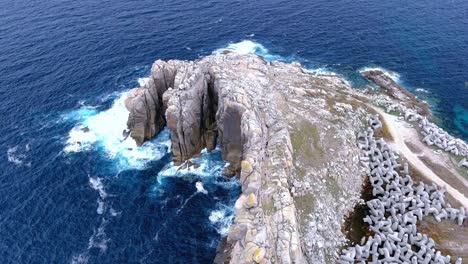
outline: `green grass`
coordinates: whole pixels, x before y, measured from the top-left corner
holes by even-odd
[[[296,196],[292,199],[294,199],[294,203],[297,209],[302,217],[303,218],[313,212],[313,208],[315,207],[315,197],[311,194],[306,194],[308,195],[300,196]]]
[[[323,162],[324,158],[324,151],[320,145],[320,135],[317,127],[308,121],[303,118],[298,124],[292,131],[291,136],[291,142],[293,146],[294,150],[294,158],[306,162]]]

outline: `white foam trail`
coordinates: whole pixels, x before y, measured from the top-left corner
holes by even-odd
[[[89,183],[92,189],[96,190],[98,191],[101,198],[104,199],[107,197],[107,194],[104,189],[104,186],[102,182],[101,178],[95,177],[96,178],[90,177],[89,179]]]
[[[102,215],[104,213],[105,209],[105,199],[106,199],[108,195],[105,191],[104,186],[102,182],[101,178],[95,177],[89,177],[89,184],[91,188],[97,191],[98,191],[100,197],[97,200],[98,205],[97,210],[96,210],[99,215]]]
[[[104,201],[103,201],[100,199],[97,200],[98,205],[97,212],[98,214],[102,215],[104,211]]]
[[[72,257],[71,262],[73,264],[81,264],[88,263],[90,253],[90,249],[94,248],[98,248],[100,251],[100,253],[104,253],[107,249],[108,248],[107,243],[112,240],[108,238],[105,232],[105,228],[107,224],[107,221],[103,218],[102,217],[101,222],[101,223],[97,230],[93,228],[93,233],[88,240],[88,248],[79,254]]]
[[[111,240],[109,239],[108,239],[106,234],[105,231],[105,226],[107,222],[103,220],[100,226],[97,230],[93,230],[93,235],[89,238],[88,245],[88,250],[92,248],[99,248],[101,252],[105,252],[107,249],[107,243]]]
[[[149,161],[159,159],[166,154],[170,147],[170,135],[167,129],[163,130],[154,140],[147,142],[139,148],[131,137],[124,140],[122,133],[127,127],[126,123],[129,113],[124,104],[127,94],[125,91],[115,100],[111,108],[107,110],[99,112],[95,110],[84,107],[69,114],[65,119],[81,120],[82,122],[74,127],[69,133],[64,150],[65,153],[88,151],[97,147],[101,147],[109,159],[116,159],[119,169],[128,169],[130,168],[143,169]]]
[[[208,194],[208,192],[204,187],[202,182],[196,182],[195,187],[196,185],[197,192],[205,194]]]
[[[386,75],[392,79],[394,81],[398,83],[400,82],[400,79],[401,77],[399,73],[392,71],[379,67],[365,67],[361,69],[360,68],[359,73],[361,73],[367,71],[373,70],[377,70],[381,71]]]
[[[180,208],[176,211],[176,215],[177,215],[184,209],[186,205],[193,197],[199,193],[198,191],[194,193],[186,199]]]

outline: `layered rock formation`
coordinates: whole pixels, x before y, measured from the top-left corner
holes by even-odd
[[[171,133],[172,149],[175,162],[183,162],[199,154],[202,148],[213,149],[218,141],[222,150],[223,158],[230,163],[224,174],[238,177],[242,185],[242,193],[235,205],[236,216],[227,236],[218,250],[215,263],[329,263],[339,260],[340,251],[347,243],[343,228],[347,217],[359,201],[367,169],[360,159],[360,150],[357,134],[368,126],[367,115],[375,112],[370,105],[377,100],[375,95],[367,95],[352,89],[346,81],[338,76],[319,76],[302,69],[298,63],[288,64],[277,62],[269,63],[259,56],[227,53],[209,56],[194,62],[184,61],[158,61],[153,65],[148,83],[129,92],[126,104],[129,111],[128,127],[132,137],[139,145],[151,138],[167,125]],[[409,102],[416,99],[398,90],[377,99]],[[377,73],[365,76],[394,87],[394,83]],[[386,126],[377,119],[370,124],[375,129]],[[414,110],[421,116],[425,114],[426,109],[421,107]]]

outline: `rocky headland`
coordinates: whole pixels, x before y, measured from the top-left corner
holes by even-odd
[[[467,203],[468,187],[468,145],[463,141],[453,137],[431,122],[429,107],[380,70],[369,70],[361,73],[375,85],[374,89],[356,90],[341,77],[336,75],[321,75],[305,70],[297,63],[268,62],[259,56],[225,52],[193,61],[156,61],[152,67],[148,82],[143,86],[131,90],[125,103],[129,113],[127,133],[140,145],[155,136],[166,126],[170,129],[174,162],[180,164],[198,155],[202,149],[213,150],[219,141],[223,158],[230,163],[223,173],[230,177],[238,177],[242,186],[242,193],[235,205],[236,215],[228,233],[219,246],[214,263],[338,263],[371,262],[408,263],[455,262],[460,257],[468,257]]]

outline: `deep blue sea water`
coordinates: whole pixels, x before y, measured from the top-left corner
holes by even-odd
[[[0,0],[0,263],[211,263],[221,235],[225,233],[232,217],[232,207],[239,193],[239,182],[219,176],[224,164],[218,152],[206,153],[194,161],[202,166],[188,171],[172,166],[167,130],[138,150],[129,141],[120,142],[120,134],[125,124],[126,113],[122,103],[124,92],[144,81],[154,59],[197,59],[221,48],[230,48],[242,52],[256,52],[271,59],[298,60],[310,69],[336,72],[344,75],[357,86],[365,86],[366,82],[357,73],[363,67],[381,67],[391,72],[403,84],[412,89],[423,88],[429,92],[422,96],[432,104],[434,113],[443,127],[459,137],[468,138],[468,2],[464,0],[430,1],[378,1],[348,0],[286,1],[282,0],[238,1],[192,0],[174,1],[88,0],[12,1]],[[85,126],[91,129],[88,134],[80,130]]]

